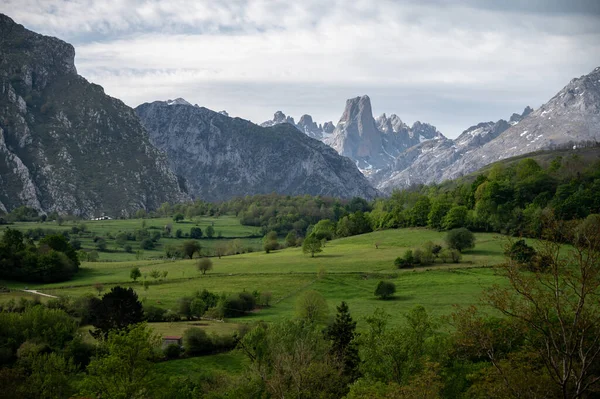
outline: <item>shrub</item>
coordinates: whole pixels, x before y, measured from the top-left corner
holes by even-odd
[[[179,357],[180,356],[181,350],[180,346],[176,344],[169,344],[163,351],[165,358],[170,359],[175,359]]]
[[[150,322],[160,322],[164,321],[164,317],[167,312],[166,310],[157,306],[151,305],[146,305],[148,306],[144,306],[144,315],[146,320]]]
[[[140,244],[140,247],[145,250],[150,250],[154,249],[155,243],[151,239],[147,238],[147,239],[142,240]]]
[[[191,355],[198,355],[207,354],[213,351],[214,346],[212,341],[205,331],[199,328],[192,327],[186,330],[183,335],[184,347],[186,354]]]
[[[450,262],[455,263],[459,263],[462,257],[462,255],[458,250],[454,249],[444,249],[444,250],[440,252],[440,259],[441,257],[443,263],[448,263]]]
[[[526,244],[525,240],[521,239],[511,245],[510,249],[505,253],[510,259],[516,262],[530,267],[535,256],[537,252],[534,248]]]
[[[391,298],[396,291],[396,288],[394,283],[385,281],[380,281],[376,288],[374,295],[385,300]]]
[[[461,252],[466,249],[474,248],[475,244],[475,237],[472,232],[465,228],[460,228],[451,230],[447,233],[446,238],[446,242],[449,248],[459,250],[457,251]]]
[[[412,268],[415,262],[412,250],[407,250],[404,255],[403,257],[398,257],[394,262],[395,266],[399,268]]]
[[[198,260],[197,265],[197,269],[204,275],[208,271],[212,270],[213,268],[213,264],[211,259],[209,258],[202,258]]]

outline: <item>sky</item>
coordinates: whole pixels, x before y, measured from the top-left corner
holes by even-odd
[[[298,120],[302,114],[311,114],[316,122],[339,121],[346,99],[367,94],[371,99],[374,115],[395,113],[408,125],[417,120],[433,124],[448,137],[455,137],[468,127],[483,121],[505,119],[529,106],[536,108],[547,101],[573,78],[589,73],[600,64],[600,0],[418,0],[411,1],[373,0],[0,0],[0,11],[31,30],[60,38],[75,45],[77,71],[87,79],[104,87],[106,93],[134,107],[142,103],[181,97],[192,103],[260,123],[271,118],[275,111],[280,110]]]

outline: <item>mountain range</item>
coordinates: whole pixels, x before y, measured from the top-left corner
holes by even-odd
[[[225,111],[215,112],[180,99],[144,103],[133,110],[122,102],[105,94],[103,89],[78,75],[74,62],[75,48],[61,40],[31,32],[0,13],[0,214],[25,204],[42,212],[68,213],[85,216],[107,214],[114,217],[130,215],[139,209],[154,209],[164,202],[179,202],[197,198],[214,201],[261,193],[324,195],[345,198],[357,196],[369,199],[410,185],[440,182],[467,174],[495,161],[542,149],[596,142],[600,136],[600,68],[570,82],[555,96],[535,111],[529,107],[505,120],[482,122],[471,126],[455,139],[446,138],[434,125],[418,121],[409,126],[396,114],[374,117],[370,98],[366,95],[348,99],[338,122],[318,123],[307,113],[297,121],[280,111],[259,126],[241,118],[232,118]]]
[[[396,115],[374,117],[369,96],[358,97],[347,100],[345,108],[333,132],[327,135],[313,135],[331,146],[342,155],[349,157],[368,178],[372,185],[383,193],[417,184],[437,183],[467,174],[495,161],[540,150],[581,143],[596,142],[600,140],[600,67],[586,75],[572,80],[555,96],[535,111],[527,105],[521,114],[515,113],[505,120],[482,122],[468,128],[455,139],[448,139],[432,125],[418,121],[410,127]],[[268,122],[271,123],[290,123],[302,131],[289,116]]]
[[[349,159],[341,156],[335,150],[321,142],[309,137],[290,124],[284,123],[265,128],[239,118],[231,118],[203,107],[195,106],[181,99],[170,102],[158,101],[137,106],[136,112],[149,134],[152,143],[167,155],[172,170],[178,175],[183,177],[192,196],[211,201],[224,200],[232,197],[274,192],[291,195],[304,194],[331,196],[345,198],[357,196],[370,199],[379,194]]]

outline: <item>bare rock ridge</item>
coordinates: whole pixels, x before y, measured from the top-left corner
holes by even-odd
[[[286,123],[295,127],[300,131],[306,134],[308,136],[323,141],[329,137],[334,131],[335,127],[331,121],[327,122],[324,124],[318,124],[312,120],[312,116],[305,114],[301,116],[298,123],[296,125],[294,118],[290,116],[286,116],[282,111],[277,111],[274,115],[273,119],[261,123],[260,126],[265,127],[271,127],[279,124]]]
[[[411,128],[403,122],[397,115],[393,114],[389,118],[384,114],[374,120],[370,99],[367,95],[347,100],[345,109],[328,143],[341,154],[349,157],[354,160],[359,167],[368,174],[389,166],[395,158],[409,148],[428,140],[444,140],[445,138],[433,125],[416,121]]]
[[[74,63],[75,50],[71,45],[58,39],[37,34],[26,29],[5,15],[0,14],[0,129],[0,210],[6,212],[24,204],[43,212],[69,213],[87,216],[102,213],[115,217],[128,215],[140,208],[155,208],[165,201],[175,202],[186,198],[175,175],[170,171],[164,155],[150,144],[148,137],[132,109],[118,100],[105,95],[102,87],[90,83],[78,75]]]
[[[276,123],[271,127],[261,127],[241,118],[232,118],[205,108],[187,105],[170,105],[166,102],[157,101],[137,106],[136,112],[147,130],[154,145],[166,153],[171,167],[177,175],[184,177],[191,196],[213,201],[227,199],[231,197],[273,192],[292,195],[306,194],[332,196],[346,198],[357,196],[368,198],[374,198],[378,193],[350,160],[337,154],[331,147],[302,133],[291,123]],[[290,118],[278,112],[274,118],[280,121]],[[311,118],[301,118],[306,125],[311,125]]]
[[[425,143],[411,148],[396,158],[392,164],[370,177],[370,181],[380,190],[388,193],[395,188],[402,188],[414,184],[427,184],[456,178],[475,171],[491,163],[508,158],[544,149],[551,149],[567,145],[572,146],[600,141],[600,66],[589,74],[573,80],[545,104],[535,111],[527,106],[521,114],[513,114],[508,121],[486,122],[470,127],[454,140],[443,140],[436,143]]]

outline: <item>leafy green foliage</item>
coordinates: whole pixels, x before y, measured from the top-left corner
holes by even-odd
[[[103,296],[101,300],[93,310],[94,316],[94,320],[93,325],[96,329],[93,335],[106,337],[112,329],[120,330],[124,329],[130,325],[142,322],[144,318],[142,305],[139,301],[136,292],[131,288],[124,288],[117,286]]]
[[[396,287],[394,283],[386,281],[380,281],[377,286],[375,290],[375,296],[379,297],[381,299],[385,299],[383,300],[389,299],[393,296],[396,291]]]
[[[316,236],[310,235],[303,241],[303,245],[302,247],[303,253],[310,253],[312,258],[317,253],[323,252],[322,251],[322,242],[315,237]]]
[[[450,249],[455,249],[461,252],[467,249],[474,248],[475,244],[475,237],[472,232],[465,228],[460,228],[449,231],[446,236],[446,243]]]
[[[102,345],[102,350],[99,356],[93,359],[87,367],[87,374],[83,381],[83,394],[98,396],[105,398],[126,398],[145,397],[156,388],[156,379],[153,362],[156,358],[157,349],[160,344],[160,340],[146,324],[142,323],[119,330],[114,330],[109,333],[106,340]]]
[[[328,317],[329,311],[326,299],[318,291],[310,290],[305,292],[297,299],[296,306],[296,311],[297,317],[309,323],[325,323]]]
[[[0,240],[0,278],[37,282],[52,282],[69,280],[79,269],[79,260],[76,252],[63,235],[49,235],[43,238],[37,247],[32,242],[26,242],[21,232],[11,229],[7,229]]]

